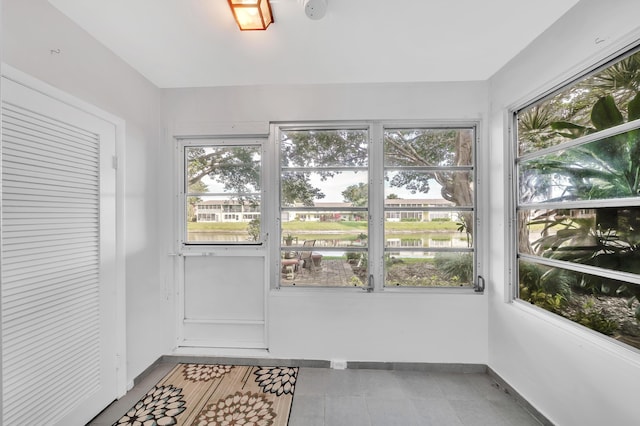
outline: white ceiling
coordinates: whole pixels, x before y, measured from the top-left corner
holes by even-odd
[[[48,0],[56,7],[160,88],[269,84],[301,84],[485,80],[498,70],[577,2],[570,0],[328,0],[327,14],[320,20],[311,20],[304,13],[303,0],[272,0],[272,8],[275,22],[266,31],[242,32],[237,28],[226,0]]]

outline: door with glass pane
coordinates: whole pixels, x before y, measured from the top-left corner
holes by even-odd
[[[256,348],[266,348],[266,302],[267,272],[263,202],[265,191],[262,187],[264,139],[232,138],[179,140],[183,173],[181,236],[179,259],[181,269],[180,328],[181,346]]]

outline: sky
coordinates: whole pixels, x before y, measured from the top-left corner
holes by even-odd
[[[323,199],[317,200],[323,202],[343,202],[344,200],[342,193],[348,186],[364,182],[366,175],[362,173],[344,172],[335,176],[328,180],[322,181],[319,174],[313,173],[310,179],[311,184],[321,189],[325,196]],[[390,189],[387,185],[385,195],[392,193],[398,195],[399,198],[414,199],[442,199],[440,190],[441,186],[434,181],[430,181],[431,189],[427,194],[421,193],[412,194],[409,190],[394,187]],[[212,180],[207,176],[201,180],[209,187],[209,191],[214,192],[224,192],[222,185]]]

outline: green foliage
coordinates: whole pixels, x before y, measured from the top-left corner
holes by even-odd
[[[360,253],[356,252],[347,252],[346,255],[347,260],[355,260],[359,259],[360,255]]]
[[[460,254],[454,253],[437,253],[434,262],[437,269],[443,273],[448,278],[457,281],[468,283],[473,281],[473,253],[464,253]]]
[[[622,124],[624,121],[624,117],[617,107],[613,96],[610,95],[599,98],[594,106],[591,113],[591,121],[597,131],[607,129]]]
[[[281,189],[282,201],[284,205],[293,205],[296,203],[300,203],[306,206],[314,206],[314,199],[321,199],[325,197],[321,190],[312,186],[309,181],[310,177],[310,173],[296,172],[290,172],[283,175],[281,181]]]
[[[535,264],[520,262],[519,267],[519,298],[554,313],[561,313],[571,293],[570,286],[564,274],[556,270]]]
[[[223,185],[226,190],[232,193],[243,194],[257,191],[260,187],[261,161],[259,147],[249,146],[239,147],[189,147],[186,151],[188,163],[188,185],[190,189],[206,176]]]
[[[363,281],[362,283],[361,279],[354,275],[349,280],[349,284],[353,286],[357,286],[359,287],[363,286]]]
[[[640,131],[635,130],[538,158],[523,167],[521,178],[523,185],[521,192],[529,190],[531,194],[543,194],[557,182],[563,181],[566,189],[562,197],[550,201],[561,201],[567,199],[591,200],[635,197],[640,194]],[[571,216],[571,211],[553,210],[543,211],[528,222],[529,226],[542,226],[541,237],[531,244],[536,254],[546,257],[632,273],[640,273],[640,217],[638,207],[596,208],[594,216],[583,218]],[[613,95],[599,97],[590,113],[590,127],[568,122],[554,122],[551,126],[565,137],[574,138],[622,124],[625,120],[624,109],[619,109]],[[626,294],[640,293],[636,286],[632,289],[626,287],[624,282],[582,274],[574,274],[578,279],[574,280],[574,287],[596,294],[613,294],[623,287]],[[635,93],[628,101],[626,112],[628,119],[640,118],[640,94]]]
[[[640,302],[640,295],[636,294],[628,299],[627,304],[627,306],[631,309],[633,309],[634,315],[634,316],[639,323],[640,321],[640,303],[637,303],[638,302]],[[636,302],[635,310],[633,307]]]
[[[544,309],[551,312],[560,314],[565,306],[566,304],[566,298],[561,294],[550,294],[540,290],[531,290],[527,287],[520,287],[520,298]]]
[[[518,128],[519,150],[521,154],[553,146],[565,140],[579,137],[599,129],[603,129],[624,121],[630,121],[638,118],[637,105],[632,100],[640,90],[640,53],[637,52],[618,62],[564,90],[556,95],[518,113]],[[619,109],[623,121],[611,106],[611,100],[617,105],[628,105],[628,109]],[[601,100],[607,97],[612,99]]]
[[[468,222],[471,218],[467,216],[463,215],[462,215],[459,222],[456,222],[458,232],[464,232],[466,235],[467,246],[472,248],[473,242],[473,235],[468,224]]]
[[[248,230],[249,236],[252,241],[259,241],[260,237],[261,226],[260,225],[260,218],[256,218],[251,220],[248,224]]]
[[[640,52],[637,52],[555,95],[518,114],[519,154],[527,153],[608,129],[640,118]],[[629,199],[640,195],[640,130],[632,130],[596,141],[585,143],[520,163],[521,203],[545,201]],[[585,212],[553,209],[537,211],[537,217],[521,219],[518,245],[520,252],[618,271],[640,274],[640,207],[597,208]],[[628,305],[640,322],[640,286],[587,274],[527,264],[520,262],[520,298],[562,314],[564,300],[571,298],[571,291],[628,297]],[[571,319],[605,334],[612,334],[618,326],[615,322],[606,318],[605,312],[596,308],[594,299],[580,307]],[[529,245],[529,230],[540,231],[540,238]]]
[[[472,164],[472,149],[473,141],[472,132],[464,129],[413,129],[409,130],[386,130],[384,137],[385,166],[414,167],[437,166],[459,166]],[[389,186],[403,188],[415,193],[428,194],[434,180],[442,187],[440,196],[458,206],[468,206],[473,205],[473,193],[470,172],[462,171],[437,171],[429,172],[412,170],[400,170],[389,178]]]
[[[349,186],[341,193],[345,202],[351,203],[355,207],[359,207],[366,206],[368,202],[368,184],[360,182],[359,184]]]
[[[542,265],[524,262],[519,262],[520,299],[533,302],[533,299],[539,300],[544,299],[548,296],[554,298],[559,294],[562,300],[570,299],[572,286],[575,285],[578,276],[574,272],[562,269],[553,268],[549,268]]]
[[[605,312],[601,309],[597,308],[594,299],[592,298],[585,302],[572,319],[576,322],[581,324],[591,329],[607,335],[612,335],[617,331],[619,327],[617,322],[608,318]]]
[[[631,121],[635,120],[640,118],[640,93],[637,93],[633,99],[629,101],[627,108],[628,114],[628,120]]]
[[[281,131],[282,138],[280,142],[281,152],[282,167],[309,168],[339,166],[357,167],[366,166],[368,157],[367,132],[360,130],[307,130],[303,131]],[[315,200],[326,197],[320,190],[311,184],[311,172],[291,171],[281,175],[282,200],[285,205],[300,203],[306,206],[312,206]],[[318,169],[317,173],[325,180],[334,176],[340,172]]]

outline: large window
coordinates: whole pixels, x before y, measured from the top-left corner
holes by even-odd
[[[633,53],[604,66],[556,93],[516,112],[517,134],[515,162],[515,228],[519,298],[636,347],[640,347],[640,197],[640,53]]]
[[[473,150],[475,134],[474,128],[385,128],[384,133],[384,192],[385,286],[472,286],[474,281],[474,255],[473,244],[474,206],[473,179],[474,159]]]
[[[254,244],[262,242],[261,209],[262,193],[261,189],[263,145],[260,140],[230,139],[207,141],[182,141],[181,145],[184,163],[183,188],[183,241],[187,244]]]
[[[279,182],[280,188],[279,219],[279,254],[281,267],[277,274],[280,286],[345,287],[364,287],[374,290],[392,287],[421,287],[473,288],[475,281],[475,205],[474,182],[476,126],[421,126],[399,127],[380,122],[344,127],[300,127],[285,125],[277,126],[275,133],[279,154]]]
[[[369,128],[357,128],[335,129],[309,129],[281,128],[279,132],[280,160],[280,209],[281,249],[280,253],[282,268],[281,285],[348,286],[364,287],[369,285],[368,255],[369,213]]]

